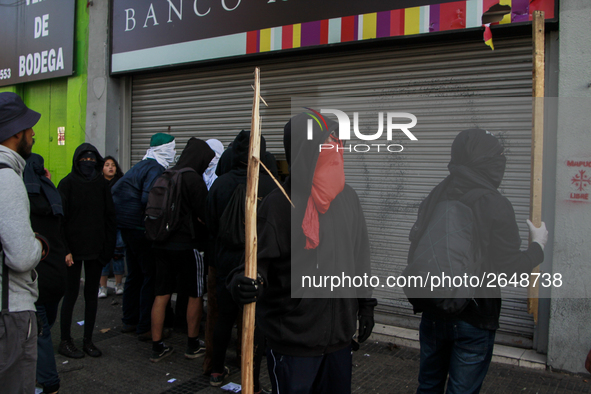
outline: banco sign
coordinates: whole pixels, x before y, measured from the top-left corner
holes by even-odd
[[[349,117],[345,112],[335,109],[322,109],[318,112],[310,108],[306,108],[314,113],[307,113],[314,119],[308,119],[307,126],[307,139],[312,141],[313,137],[312,133],[314,120],[322,127],[321,121],[326,125],[322,114],[331,114],[337,117],[339,128],[338,136],[340,140],[346,141],[351,139],[351,122]],[[410,113],[402,112],[386,112],[386,141],[392,141],[393,132],[398,131],[402,131],[409,139],[414,141],[418,140],[415,136],[409,129],[413,128],[417,124],[417,120],[416,116]],[[374,143],[370,144],[364,144],[346,145],[341,148],[337,146],[336,149],[348,152],[364,153],[374,149],[378,152],[382,150],[394,153],[402,152],[403,146],[399,144],[385,144]],[[376,132],[371,134],[363,134],[359,129],[359,112],[353,112],[353,132],[356,138],[363,141],[375,141],[380,139],[384,132],[384,112],[378,112],[378,128]],[[328,149],[336,148],[330,144],[319,144],[319,150]]]

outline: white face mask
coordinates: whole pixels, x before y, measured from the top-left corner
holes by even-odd
[[[153,159],[157,161],[161,165],[165,168],[168,168],[169,165],[174,162],[174,160],[176,153],[175,146],[175,142],[174,140],[169,143],[157,146],[150,147],[147,152],[143,159]]]

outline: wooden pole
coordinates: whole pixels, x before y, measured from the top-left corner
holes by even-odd
[[[530,219],[537,228],[541,225],[542,205],[542,177],[543,161],[544,107],[545,79],[545,17],[543,11],[534,11],[533,16],[533,89],[532,95],[533,99],[532,131],[531,154],[532,159],[531,174],[530,211]],[[539,290],[538,286],[530,286],[528,292],[528,312],[533,315],[535,324],[538,320],[538,304]],[[539,273],[539,266],[533,270],[533,273]],[[531,277],[530,283],[533,283],[534,277]]]
[[[261,136],[259,111],[260,95],[260,71],[258,66],[255,70],[254,98],[253,100],[251,130],[247,178],[245,228],[245,276],[255,279],[257,278],[257,228],[256,224],[257,196],[259,177],[260,135]],[[253,394],[253,364],[254,354],[253,349],[255,318],[255,309],[256,303],[251,303],[244,306],[243,315],[241,372],[242,370],[242,394]]]

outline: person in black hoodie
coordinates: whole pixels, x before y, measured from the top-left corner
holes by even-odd
[[[306,289],[297,289],[302,280],[292,273],[294,268],[309,272],[319,269],[323,272],[364,274],[371,275],[369,240],[364,216],[356,192],[345,183],[342,150],[336,151],[340,143],[334,136],[339,124],[329,120],[321,127],[314,122],[312,140],[307,140],[307,114],[298,114],[287,123],[284,130],[284,143],[287,160],[290,165],[290,174],[283,184],[295,207],[294,209],[280,189],[270,193],[259,206],[257,221],[258,244],[257,267],[260,280],[246,279],[242,266],[233,271],[226,282],[237,303],[244,304],[257,301],[256,323],[267,339],[267,364],[274,393],[351,393],[352,358],[351,351],[357,323],[359,319],[359,342],[366,341],[373,328],[373,310],[377,302],[371,295],[371,288],[360,288],[340,298],[320,298],[311,298]],[[329,186],[329,206],[322,209],[320,201],[315,199],[321,185]],[[319,144],[333,145],[319,154]]]
[[[72,314],[79,290],[82,266],[84,262],[85,272],[84,296],[85,304],[83,349],[90,357],[100,357],[102,353],[92,342],[92,335],[95,323],[98,303],[98,290],[102,267],[110,261],[115,247],[116,235],[116,217],[108,181],[102,176],[103,159],[95,147],[88,143],[83,143],[74,151],[72,172],[63,179],[58,186],[65,210],[65,236],[69,253],[66,291],[60,314],[61,342],[57,351],[66,357],[81,358],[85,356],[74,344],[71,334]]]
[[[51,246],[47,257],[39,263],[36,269],[38,276],[39,296],[36,302],[37,313],[43,324],[43,332],[37,339],[37,365],[36,376],[37,382],[44,388],[43,393],[54,393],[58,391],[60,386],[60,381],[56,366],[53,345],[51,335],[51,329],[57,317],[59,303],[65,292],[67,272],[66,257],[67,252],[64,239],[63,222],[64,215],[61,197],[58,191],[50,180],[50,175],[44,167],[44,160],[42,156],[33,153],[26,161],[23,179],[28,193],[31,211],[30,215],[33,231],[42,235],[46,238]]]
[[[411,243],[408,260],[411,264],[419,241],[428,224],[437,203],[446,200],[457,200],[468,192],[477,189],[487,190],[472,205],[483,261],[482,272],[505,273],[509,279],[512,274],[531,273],[532,269],[544,260],[543,250],[548,234],[544,222],[538,229],[528,220],[532,241],[526,251],[520,251],[521,240],[512,205],[497,189],[502,181],[505,170],[506,158],[503,153],[504,149],[496,137],[489,132],[481,129],[468,129],[459,133],[452,144],[449,166],[450,175],[434,188],[420,206],[417,220],[410,232]],[[420,306],[413,307],[415,313],[423,312],[420,327],[420,343],[421,349],[418,393],[443,393],[447,383],[447,393],[479,393],[492,358],[495,334],[498,328],[501,307],[500,288],[490,288],[486,287],[476,288],[476,295],[458,316],[446,316],[434,310],[425,310]]]
[[[247,174],[248,154],[250,142],[250,131],[242,130],[235,139],[232,144],[231,156],[232,160],[232,169],[218,177],[210,189],[207,200],[206,221],[210,235],[213,239],[213,256],[211,260],[216,270],[216,291],[218,310],[218,318],[215,325],[213,341],[212,371],[209,383],[214,386],[220,386],[228,372],[224,364],[226,351],[231,337],[231,331],[239,311],[239,307],[233,300],[225,285],[226,276],[243,261],[244,243],[231,243],[219,234],[220,220],[234,192],[239,185],[245,185],[247,180]],[[273,180],[261,166],[260,171],[258,190],[258,195],[261,199],[271,192],[276,186]],[[255,392],[259,392],[258,370],[262,353],[255,355],[255,369],[254,374]],[[264,157],[266,150],[265,140],[261,136],[260,157]],[[259,335],[257,341],[262,340]]]
[[[191,137],[172,171],[187,168],[194,170],[181,174],[181,205],[179,217],[184,219],[176,230],[171,233],[166,241],[153,243],[153,250],[156,263],[156,295],[153,306],[151,319],[152,329],[152,354],[149,361],[157,362],[171,354],[174,349],[164,344],[162,337],[166,309],[171,295],[175,291],[175,287],[187,294],[189,298],[187,308],[188,342],[185,357],[190,359],[202,356],[205,350],[200,345],[198,337],[200,320],[202,315],[203,275],[203,261],[199,251],[203,250],[208,238],[205,222],[205,205],[208,192],[203,175],[215,153],[205,141]]]

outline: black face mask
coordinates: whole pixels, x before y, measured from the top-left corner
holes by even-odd
[[[78,164],[79,169],[81,173],[85,176],[87,180],[93,179],[96,175],[96,162],[94,161],[80,161]]]

